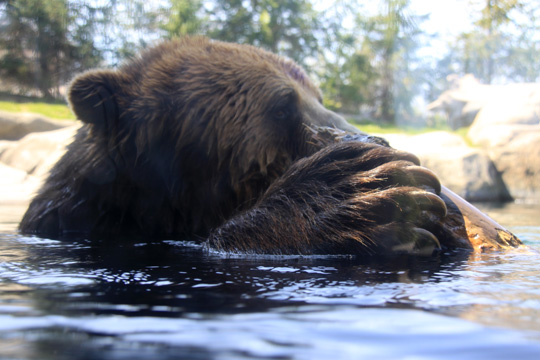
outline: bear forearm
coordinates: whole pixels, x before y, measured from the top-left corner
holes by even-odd
[[[211,233],[206,243],[207,249],[231,253],[272,254],[276,255],[285,254],[308,255],[325,254],[354,255],[366,255],[376,251],[376,247],[370,238],[370,228],[367,224],[369,220],[363,219],[351,205],[347,210],[347,205],[327,202],[323,204],[319,202],[316,209],[305,204],[293,204],[288,199],[284,199],[278,206],[275,201],[270,205],[255,208],[231,219]]]

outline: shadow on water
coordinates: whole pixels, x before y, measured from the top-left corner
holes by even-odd
[[[467,252],[453,252],[430,258],[402,257],[380,262],[367,263],[345,258],[280,257],[229,258],[207,253],[193,243],[177,241],[115,244],[97,247],[85,242],[64,242],[21,236],[14,232],[13,211],[2,223],[4,233],[0,235],[0,358],[33,359],[211,359],[264,358],[297,359],[360,358],[364,357],[393,358],[420,356],[432,358],[506,358],[512,356],[535,359],[540,352],[540,264],[538,255],[528,251],[473,256]],[[532,229],[530,242],[534,247],[540,245],[540,226]]]
[[[323,302],[338,304],[344,299],[353,305],[387,306],[390,300],[382,293],[374,295],[355,293],[357,300],[349,299],[352,291],[389,283],[421,283],[445,281],[434,275],[458,269],[468,260],[469,253],[459,252],[428,259],[407,257],[390,259],[385,263],[368,264],[351,259],[337,258],[282,257],[230,258],[206,253],[201,247],[191,243],[174,241],[150,243],[123,244],[95,247],[83,242],[63,242],[24,237],[5,239],[0,259],[3,263],[3,275],[20,285],[36,286],[43,289],[34,291],[36,309],[52,314],[75,316],[89,314],[117,314],[127,316],[154,316],[177,317],[187,313],[228,314],[265,311],[286,305],[297,305]]]

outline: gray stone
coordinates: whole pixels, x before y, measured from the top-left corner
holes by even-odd
[[[54,120],[38,114],[30,113],[17,113],[2,111],[0,111],[0,139],[5,140],[18,140],[30,133],[35,132],[42,132],[54,130],[74,125],[74,122],[69,120],[61,121],[63,120]]]
[[[453,87],[448,91],[442,94],[438,100],[430,105],[431,110],[442,110],[448,113],[454,120],[464,116],[466,106],[479,109],[468,132],[468,137],[474,145],[480,146],[483,150],[477,150],[488,154],[502,179],[511,196],[517,200],[540,202],[540,84],[525,83],[505,85],[482,85],[472,77],[467,76],[455,82]],[[441,174],[445,173],[446,169],[440,169]],[[475,166],[471,166],[469,170],[474,171]]]
[[[29,202],[30,200],[39,188],[42,182],[38,177],[30,176],[23,170],[13,168],[1,163],[0,164],[0,204],[23,204]]]
[[[539,124],[540,106],[540,84],[530,83],[524,83],[504,85],[483,85],[471,75],[467,75],[461,78],[454,77],[449,79],[450,89],[442,93],[437,100],[428,105],[428,110],[435,112],[444,112],[447,116],[448,125],[453,129],[473,124],[470,131],[473,137],[485,127],[495,125],[513,125],[517,124],[524,125]]]
[[[460,136],[446,132],[440,131],[413,136],[399,135],[379,135],[387,138],[392,146],[398,149],[410,152],[418,156],[424,166],[432,170],[440,179],[441,183],[468,201],[496,201],[509,200],[510,196],[496,168],[485,150],[469,147]]]
[[[489,100],[492,97],[495,90],[490,86],[481,84],[473,75],[469,74],[461,78],[454,75],[448,76],[449,85],[449,89],[441,94],[437,100],[427,105],[427,109],[432,112],[441,112],[446,115],[448,126],[453,129],[470,126],[481,109]]]
[[[495,98],[480,111],[467,134],[473,143],[482,147],[488,152],[512,197],[521,201],[534,202],[540,202],[540,86],[535,84],[515,84],[511,87],[514,91],[504,97]]]
[[[534,132],[523,132],[519,133],[503,146],[499,146],[493,147],[488,150],[491,158],[492,158],[498,171],[502,174],[502,178],[513,198],[528,202],[540,202],[540,131]]]
[[[494,125],[492,126],[487,126],[480,128],[471,128],[468,134],[468,137],[474,145],[478,145],[486,149],[490,149],[507,145],[524,134],[540,134],[540,126],[536,125]]]
[[[17,143],[13,141],[1,140],[0,141],[0,156],[8,149],[16,144]]]
[[[64,153],[66,145],[70,143],[79,125],[75,125],[70,127],[62,129],[47,132],[33,133],[26,136],[5,150],[0,157],[0,161],[7,165],[16,169],[22,170],[28,174],[41,177],[47,174],[50,169]]]
[[[481,109],[469,130],[468,135],[472,142],[487,148],[502,146],[511,142],[522,134],[535,133],[540,133],[540,85],[534,84],[513,84],[506,87],[511,90],[494,98]]]
[[[80,125],[75,125],[70,127],[53,131],[36,133],[31,133],[19,141],[4,141],[0,142],[0,204],[23,204],[28,203],[38,190],[50,169],[65,152],[65,147],[69,144]]]

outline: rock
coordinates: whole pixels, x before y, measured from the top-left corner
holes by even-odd
[[[80,125],[74,125],[67,128],[47,132],[33,133],[28,135],[18,141],[4,141],[0,142],[0,204],[23,204],[29,202],[41,186],[42,182],[50,169],[65,152],[65,148],[70,142]]]
[[[448,79],[450,85],[450,89],[442,93],[437,100],[427,105],[428,110],[434,112],[442,112],[446,114],[447,118],[447,122],[451,129],[455,129],[470,126],[474,120],[477,114],[493,95],[496,90],[489,86],[481,84],[473,75],[469,74],[461,78],[454,75],[449,76]]]
[[[501,177],[489,156],[484,152],[480,150],[471,148],[455,148],[450,153],[424,154],[420,156],[424,166],[433,170],[439,177],[444,185],[468,201],[506,201],[512,199]]]
[[[0,204],[4,205],[7,204],[20,204],[29,202],[30,200],[39,188],[42,180],[34,176],[30,176],[22,170],[16,169],[0,163]]]
[[[1,140],[0,141],[0,156],[8,149],[16,144],[17,143],[13,141]]]
[[[473,143],[482,146],[488,152],[512,197],[521,201],[540,202],[540,86],[535,84],[515,84],[507,86],[512,88],[513,92],[504,97],[497,98],[484,106],[477,116],[468,133],[469,137]]]
[[[71,121],[64,121],[54,120],[38,114],[30,113],[17,113],[2,111],[0,111],[0,139],[7,140],[18,140],[30,133],[37,132],[41,132],[54,130],[70,126],[71,126],[75,123]]]
[[[43,177],[64,153],[66,145],[70,143],[80,125],[74,125],[70,127],[53,131],[29,134],[5,150],[0,157],[0,161],[7,165],[38,177]]]
[[[527,83],[504,85],[482,85],[473,78],[465,77],[456,82],[454,87],[441,95],[439,99],[430,105],[430,109],[446,111],[450,116],[458,117],[463,116],[466,107],[476,108],[481,105],[479,110],[468,132],[468,136],[473,144],[481,146],[484,150],[478,150],[488,154],[511,196],[515,199],[540,202],[540,144],[540,97],[540,84]],[[441,178],[447,169],[440,168]],[[493,172],[489,168],[481,171]],[[426,165],[431,166],[427,160]],[[474,171],[474,166],[469,170]]]
[[[510,200],[510,196],[496,168],[485,150],[469,147],[460,136],[446,132],[439,131],[414,136],[398,135],[379,135],[387,138],[393,147],[413,153],[419,157],[423,165],[435,172],[443,184],[462,197],[469,201],[499,201]]]
[[[486,126],[519,124],[523,125],[538,124],[540,111],[540,84],[526,83],[503,85],[483,85],[471,75],[467,75],[461,78],[449,78],[450,84],[450,89],[442,93],[437,100],[428,105],[428,111],[441,111],[446,113],[449,126],[454,129],[461,127],[472,125],[471,132],[475,134],[482,131]]]
[[[534,132],[540,132],[540,85],[534,84],[513,84],[506,87],[509,91],[494,98],[484,106],[478,114],[468,132],[469,137],[473,143],[489,148],[504,145],[523,134]]]
[[[529,202],[540,202],[540,130],[533,132],[519,132],[509,141],[503,146],[496,146],[489,149],[489,153],[502,177],[512,197],[519,200]]]
[[[504,86],[504,90],[489,99],[489,100],[482,108],[475,119],[474,125],[481,127],[497,125],[513,125],[518,124],[525,125],[540,124],[540,84],[530,84],[524,83],[522,84],[513,84]]]
[[[5,186],[14,183],[21,183],[25,181],[28,175],[25,171],[18,169],[13,168],[2,163],[0,163],[0,172],[2,175],[0,178],[0,186],[4,187]]]
[[[525,134],[540,134],[540,126],[536,125],[496,125],[492,126],[487,126],[480,128],[472,128],[469,130],[468,137],[474,145],[478,145],[486,149],[490,149],[496,147],[504,146]]]

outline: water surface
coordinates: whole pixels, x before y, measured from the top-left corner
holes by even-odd
[[[24,210],[24,206],[0,206],[0,359],[377,359],[421,358],[436,359],[540,359],[540,207],[531,205],[482,206],[526,242],[531,249],[474,256],[466,252],[447,253],[430,259],[400,258],[381,264],[368,264],[349,259],[288,257],[262,258],[226,258],[206,253],[193,243],[176,241],[117,244],[96,248],[85,242],[68,243],[18,235],[15,227]]]

